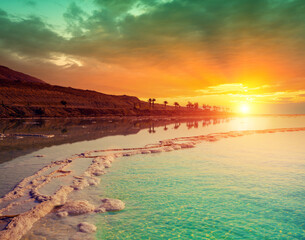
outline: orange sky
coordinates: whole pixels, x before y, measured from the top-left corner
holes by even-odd
[[[137,96],[144,100],[153,97],[160,102],[166,100],[171,104],[176,101],[183,105],[190,101],[213,105],[224,105],[238,111],[241,106],[246,105],[250,107],[252,113],[305,113],[305,46],[303,40],[305,36],[305,2],[301,0],[256,0],[235,0],[229,1],[221,0],[191,1],[175,0],[137,1],[133,0],[117,1],[100,0],[76,1],[56,1],[45,3],[37,1],[14,1],[0,3],[0,49],[0,64],[33,75],[53,84],[93,90],[111,94],[125,94]]]

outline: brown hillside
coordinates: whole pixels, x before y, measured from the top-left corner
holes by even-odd
[[[18,82],[3,80],[0,83],[0,100],[1,104],[0,109],[0,117],[8,117],[12,116],[21,117],[28,117],[40,115],[43,116],[73,116],[88,115],[92,116],[96,115],[113,114],[121,114],[125,115],[133,109],[135,104],[141,102],[137,97],[108,95],[92,91],[69,88],[38,83]]]
[[[76,89],[68,87],[55,86],[48,84],[43,81],[25,74],[15,71],[0,65],[0,117],[26,117],[49,116],[53,117],[86,116],[115,115],[126,115],[133,114],[133,110],[136,104],[140,103],[139,98],[123,95],[121,96],[109,95],[93,91]]]
[[[136,97],[132,97],[124,95],[120,96],[109,95],[93,91],[70,88],[45,84],[18,82],[14,82],[2,81],[0,84],[1,89],[0,100],[9,105],[14,106],[21,106],[50,107],[95,108],[133,108],[135,102],[141,101]],[[60,101],[66,101],[65,107]]]
[[[64,87],[47,84],[43,81],[22,73],[17,72],[5,67],[0,66],[0,118],[13,118],[36,117],[76,117],[114,116],[161,116],[209,115],[223,115],[227,113],[205,111],[198,109],[189,109],[182,107],[176,108],[173,106],[166,106],[156,103],[152,107],[146,102],[140,101],[137,97],[122,95],[121,96],[105,94],[93,91],[77,89],[69,87]]]
[[[0,81],[3,80],[15,81],[19,81],[33,83],[45,83],[45,82],[39,79],[23,73],[15,71],[7,67],[3,66],[0,65]]]

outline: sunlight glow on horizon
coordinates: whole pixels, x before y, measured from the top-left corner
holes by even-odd
[[[250,109],[249,105],[245,104],[244,104],[240,106],[240,112],[244,114],[246,114],[250,113]]]
[[[262,0],[258,4],[250,0],[226,0],[204,1],[162,0],[151,1],[61,0],[44,1],[32,0],[0,1],[0,44],[0,56],[1,64],[15,70],[31,75],[54,85],[92,90],[107,94],[135,96],[145,101],[150,98],[154,98],[161,104],[166,100],[171,106],[176,102],[185,107],[188,102],[228,108],[237,113],[241,112],[240,108],[243,103],[249,104],[251,114],[260,113],[305,113],[305,79],[304,56],[305,46],[300,40],[305,32],[305,23],[302,10],[305,6],[305,1],[299,0],[280,1]]]

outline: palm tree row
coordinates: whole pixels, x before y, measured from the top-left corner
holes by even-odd
[[[231,112],[231,109],[227,107],[219,106],[212,106],[204,104],[203,103],[202,109],[205,110],[213,111],[222,112]]]
[[[154,102],[157,100],[153,98],[149,98],[148,102],[149,104],[150,109],[154,108]]]
[[[207,111],[225,112],[231,112],[231,109],[226,107],[218,106],[212,106],[205,104],[202,105],[202,110]],[[189,101],[186,105],[187,108],[190,109],[199,109],[199,103],[197,102],[193,103]],[[156,100],[155,98],[150,98],[148,99],[149,107],[150,109],[154,109]],[[180,104],[178,102],[174,102],[175,109],[180,108]],[[164,108],[165,110],[168,104],[168,101],[164,101],[163,104],[164,104]]]
[[[154,104],[156,100],[155,98],[150,98],[148,99],[149,107],[150,109],[154,109]],[[175,108],[179,108],[180,106],[181,105],[177,102],[174,103]],[[168,101],[164,101],[163,104],[164,104],[164,108],[165,110],[168,103]]]

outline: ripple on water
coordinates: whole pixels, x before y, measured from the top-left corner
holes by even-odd
[[[96,239],[245,239],[305,239],[305,226],[304,222],[305,210],[305,186],[304,163],[305,149],[300,154],[301,144],[283,145],[287,140],[287,135],[282,133],[274,135],[247,136],[242,138],[227,139],[219,142],[199,144],[197,148],[154,155],[144,155],[136,156],[114,163],[112,171],[103,177],[103,183],[99,188],[106,196],[121,199],[126,203],[126,209],[121,212],[96,216],[98,230]],[[298,134],[292,134],[288,136],[291,141],[304,141],[305,137]]]

